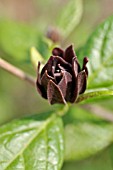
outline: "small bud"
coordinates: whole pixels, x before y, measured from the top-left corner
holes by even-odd
[[[61,38],[61,36],[58,30],[59,29],[57,29],[53,27],[49,27],[47,31],[47,35],[46,33],[47,38],[48,38],[54,43],[60,42]]]
[[[40,62],[38,65],[38,76],[37,81],[36,83],[38,92],[40,93],[43,98],[48,99],[50,104],[61,103],[66,104],[66,102],[70,102],[72,103],[76,102],[78,95],[84,93],[84,92],[86,89],[87,84],[88,70],[86,66],[88,59],[86,56],[83,61],[83,65],[82,69],[81,69],[72,45],[70,45],[65,51],[59,48],[54,48],[52,52],[52,55],[47,62],[43,68],[42,67],[41,74],[39,70],[40,68]]]

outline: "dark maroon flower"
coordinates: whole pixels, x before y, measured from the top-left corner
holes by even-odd
[[[82,69],[81,69],[76,56],[73,49],[73,47],[71,44],[64,52],[62,49],[58,48],[54,48],[52,52],[52,55],[47,62],[41,71],[41,73],[39,72],[40,68],[40,61],[38,64],[38,76],[37,81],[36,83],[38,92],[40,93],[43,98],[48,99],[50,104],[58,103],[62,103],[66,104],[66,102],[71,102],[71,103],[75,102],[79,94],[83,94],[86,89],[88,72],[86,65],[87,61],[88,63],[88,59],[86,56],[83,61],[83,65]]]

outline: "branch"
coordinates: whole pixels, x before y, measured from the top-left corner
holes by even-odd
[[[83,108],[88,111],[89,111],[93,114],[94,114],[99,117],[105,120],[113,123],[113,112],[110,111],[105,109],[106,108],[102,108],[101,106],[96,105],[92,105],[86,104],[88,105],[83,105],[82,108]]]
[[[31,76],[27,74],[21,70],[14,66],[10,64],[4,60],[0,58],[0,68],[4,69],[5,70],[13,75],[14,75],[22,80],[23,80],[29,83],[34,86],[35,86],[35,78],[34,78]]]

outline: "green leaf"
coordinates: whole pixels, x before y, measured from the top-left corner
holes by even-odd
[[[65,5],[64,9],[63,9],[61,14],[58,17],[57,27],[59,28],[64,36],[65,37],[67,37],[75,28],[79,23],[81,19],[83,10],[82,1],[83,0],[70,0],[67,5]]]
[[[88,92],[84,94],[81,94],[81,95],[80,94],[76,102],[78,103],[84,101],[84,100],[87,100],[90,101],[93,97],[95,100],[96,98],[101,98],[106,96],[113,96],[113,91],[110,90],[101,90],[101,91],[95,91],[95,90],[94,91],[92,90],[91,92]],[[89,99],[89,100],[88,99]]]
[[[37,30],[32,27],[27,25],[14,22],[15,21],[0,20],[0,48],[3,52],[12,57],[14,58],[12,59],[18,59],[19,61],[24,60],[28,60],[29,59],[30,49],[33,46],[37,46],[38,40],[38,34]]]
[[[113,141],[113,124],[111,123],[107,123],[106,121],[102,120],[98,117],[97,117],[84,109],[80,108],[76,106],[72,106],[74,107],[71,107],[67,114],[64,116],[65,132],[65,159],[66,161],[75,160],[81,160],[97,153],[105,148],[110,145]]]
[[[0,128],[0,169],[3,170],[15,170],[19,169],[24,170],[40,170],[38,169],[47,170],[60,170],[62,165],[63,159],[64,146],[63,141],[63,127],[61,118],[54,114],[51,115],[51,113],[45,114],[46,113],[39,115],[14,121]]]
[[[80,57],[88,56],[89,58],[88,68],[89,70],[88,87],[91,88],[108,87],[112,85],[113,83],[113,37],[113,16],[112,16],[107,19],[106,19],[104,23],[103,23],[99,26],[98,27],[90,37],[85,46],[79,51],[78,56],[78,57],[82,58]]]
[[[65,163],[63,168],[61,169],[64,170],[112,170],[113,168],[113,146],[110,147],[98,154],[97,154],[94,156],[82,161],[78,161],[69,163]]]

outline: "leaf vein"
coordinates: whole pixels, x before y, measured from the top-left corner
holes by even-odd
[[[18,157],[19,155],[23,155],[22,154],[33,141],[45,128],[46,130],[46,128],[52,120],[54,117],[52,117],[54,116],[50,117],[47,121],[43,123],[43,126],[39,127],[38,126],[39,130],[38,128],[37,131],[27,143],[25,147],[21,150],[20,149],[20,153],[19,151],[15,156],[7,165],[4,170],[8,170],[7,169],[10,165],[11,163],[15,161]]]

